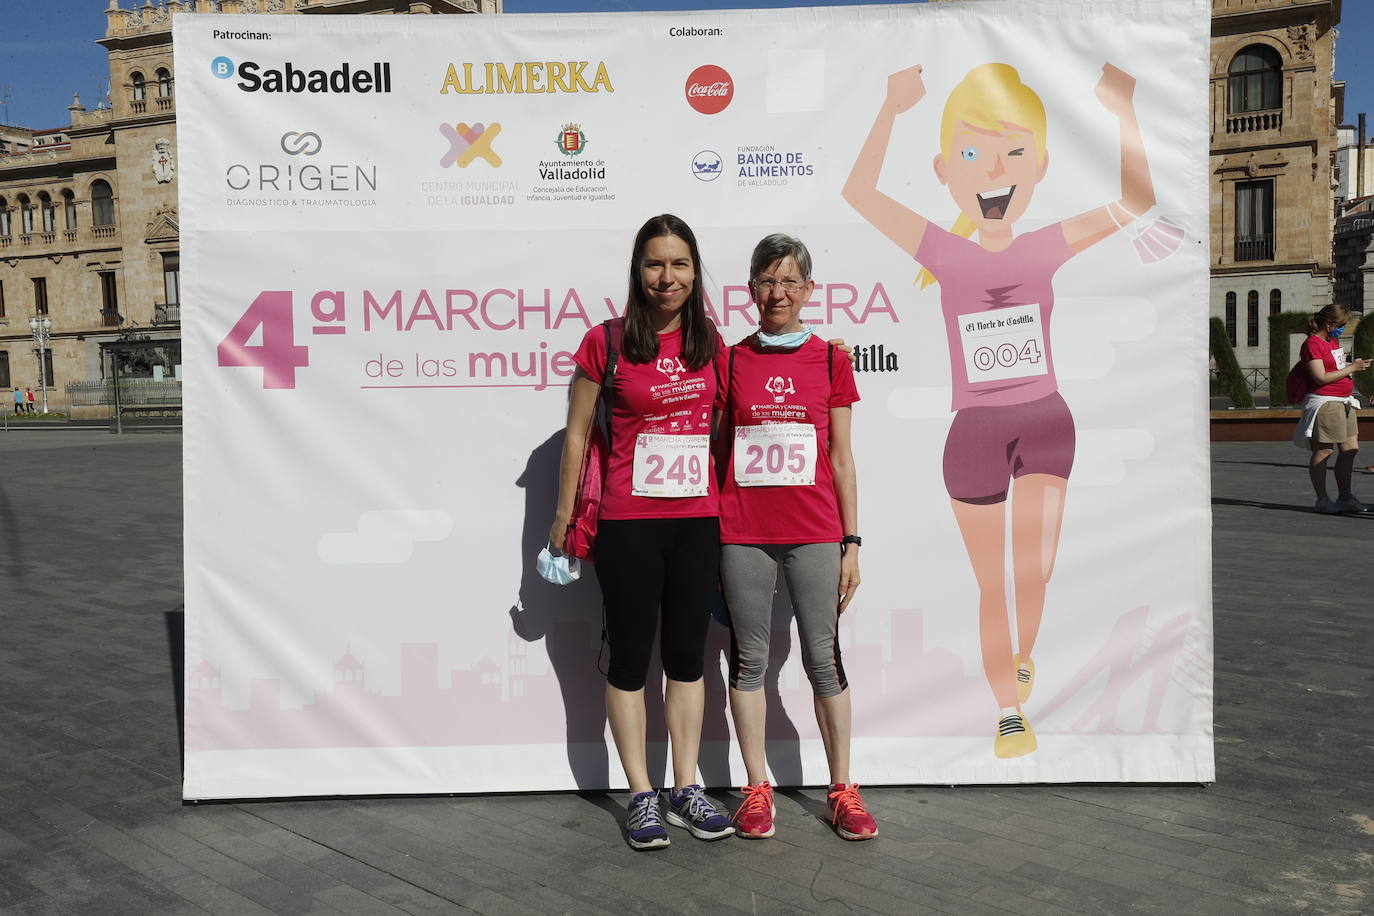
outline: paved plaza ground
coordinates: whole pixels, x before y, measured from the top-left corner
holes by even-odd
[[[1330,517],[1313,514],[1302,453],[1284,443],[1223,443],[1213,447],[1217,783],[1210,786],[897,787],[864,790],[883,832],[876,842],[844,843],[827,829],[821,790],[780,794],[777,839],[704,844],[675,831],[673,846],[657,854],[634,853],[621,841],[622,793],[344,799],[182,805],[177,698],[182,591],[180,434],[67,431],[0,432],[0,914],[683,913],[1221,914],[1374,912],[1374,570],[1374,517]],[[1374,499],[1374,474],[1360,474],[1363,492]]]

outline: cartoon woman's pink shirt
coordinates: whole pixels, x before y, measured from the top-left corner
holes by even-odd
[[[927,222],[915,259],[938,280],[952,372],[952,410],[976,406],[1007,406],[1028,403],[1058,391],[1050,342],[1049,319],[1054,306],[1053,275],[1072,255],[1059,222],[1018,236],[1003,251],[988,251],[973,242]]]

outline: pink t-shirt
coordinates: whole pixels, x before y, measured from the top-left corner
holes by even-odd
[[[600,518],[613,519],[708,517],[719,515],[716,474],[706,467],[709,491],[707,496],[674,498],[637,496],[632,493],[634,455],[639,434],[709,436],[716,391],[715,369],[710,362],[695,372],[686,369],[681,355],[681,331],[659,335],[659,357],[650,363],[638,364],[630,362],[622,350],[618,361],[612,388],[611,447]],[[605,331],[599,324],[588,331],[574,356],[575,364],[592,379],[601,381],[607,358]]]
[[[1327,372],[1336,372],[1345,367],[1344,355],[1341,351],[1339,363],[1337,357],[1342,348],[1336,340],[1323,340],[1320,336],[1312,335],[1305,340],[1300,349],[1300,358],[1305,363],[1315,360],[1321,359]],[[1354,387],[1353,379],[1349,376],[1328,384],[1311,388],[1311,393],[1324,396],[1341,397],[1348,397],[1353,393]]]
[[[829,409],[847,406],[859,400],[852,366],[843,352],[835,351],[831,359],[833,373],[826,368],[829,345],[814,335],[796,350],[782,351],[759,348],[753,335],[721,355],[721,386],[728,390],[730,403],[723,434],[736,448],[735,428],[776,423],[803,423],[815,427],[816,453],[814,484],[738,487],[734,472],[734,454],[730,451],[722,466],[721,511],[721,543],[749,544],[838,542],[843,533],[829,456]],[[726,411],[726,392],[722,391],[716,406]],[[729,377],[729,352],[734,352],[733,377]]]
[[[1005,250],[993,252],[928,222],[915,258],[938,280],[952,371],[952,410],[975,406],[1004,406],[1028,403],[1057,391],[1049,333],[1049,321],[1054,303],[1052,276],[1072,254],[1059,223],[1017,236]]]

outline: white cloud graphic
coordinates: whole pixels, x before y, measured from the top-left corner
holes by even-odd
[[[1070,479],[1070,486],[1112,486],[1122,482],[1126,473],[1126,462],[1145,459],[1153,452],[1155,444],[1154,437],[1147,430],[1136,428],[1121,429],[1077,430],[1076,456]]]
[[[1069,298],[1056,298],[1051,328],[1056,377],[1061,380],[1099,379],[1109,374],[1116,362],[1117,353],[1114,343],[1142,340],[1155,330],[1157,314],[1150,300],[1139,297]]]
[[[415,541],[439,541],[448,538],[453,530],[453,520],[447,512],[435,510],[370,510],[361,515],[355,532],[326,533],[321,537],[317,549],[322,560],[333,565],[397,564],[406,562],[413,556]]]
[[[948,417],[951,413],[951,392],[948,386],[942,387],[911,387],[894,389],[888,396],[886,404],[887,410],[895,417],[909,419]]]

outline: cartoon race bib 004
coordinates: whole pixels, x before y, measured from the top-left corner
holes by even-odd
[[[957,316],[967,376],[970,383],[1026,378],[1045,375],[1048,371],[1045,355],[1045,327],[1038,304],[1032,303]]]
[[[733,469],[735,482],[739,487],[812,485],[815,481],[817,454],[816,430],[813,425],[805,423],[766,423],[761,425],[740,426],[736,428],[733,455]]]
[[[632,470],[632,495],[645,497],[678,498],[705,496],[709,494],[709,435],[667,435],[639,434],[636,439]]]

